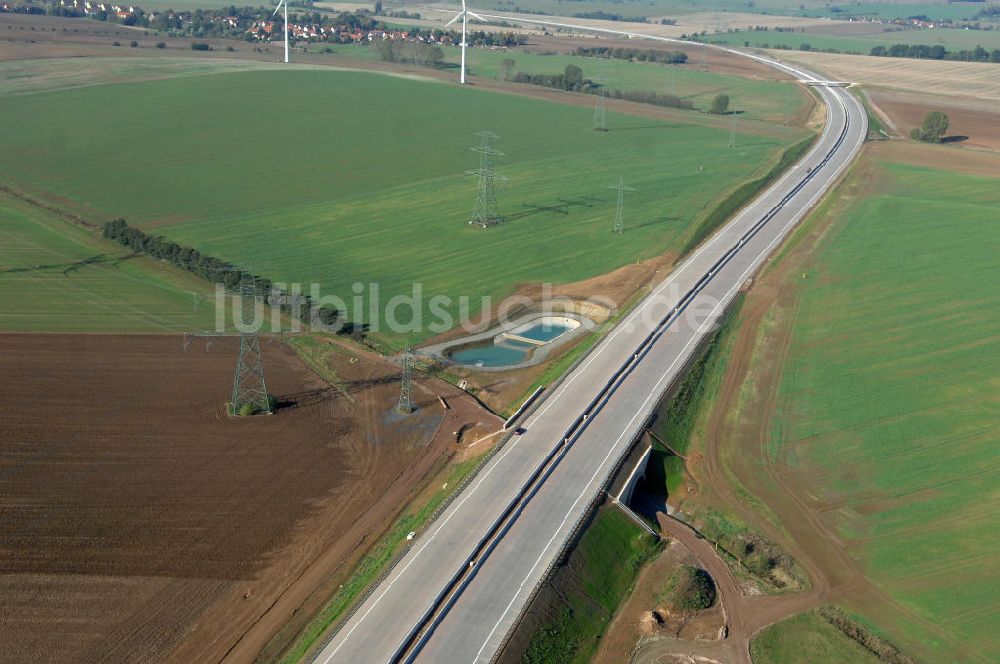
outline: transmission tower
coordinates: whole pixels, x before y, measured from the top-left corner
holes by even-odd
[[[413,412],[412,399],[412,364],[413,360],[411,350],[408,345],[405,349],[401,362],[402,370],[402,375],[400,395],[397,408],[398,412],[405,414]]]
[[[624,223],[623,215],[624,191],[637,191],[624,185],[623,176],[620,176],[618,184],[608,188],[618,191],[617,200],[616,213],[612,232],[620,234],[624,233]]]
[[[251,311],[256,304],[257,292],[255,277],[247,270],[242,270],[238,292],[240,304],[240,348],[234,378],[232,398],[232,409],[234,414],[239,413],[247,406],[255,413],[271,413],[271,408],[266,388],[259,338],[256,330],[246,326],[246,302],[251,302]]]
[[[736,118],[734,114],[731,119],[731,128],[729,141],[728,148],[735,150],[737,145],[736,132]]]
[[[499,215],[496,198],[496,181],[506,179],[497,175],[495,169],[495,159],[504,154],[495,149],[495,140],[500,137],[488,130],[477,133],[480,138],[480,145],[471,149],[480,154],[480,163],[478,169],[466,174],[479,176],[477,197],[472,217],[469,223],[485,228],[493,226],[503,222],[503,217]]]
[[[220,330],[185,334],[184,344],[186,349],[192,338],[207,338],[209,345],[214,338],[238,336],[241,341],[234,376],[231,407],[232,414],[239,414],[247,405],[252,413],[271,413],[271,407],[266,388],[259,337],[252,323],[248,324],[246,310],[248,306],[253,312],[258,297],[256,279],[250,269],[241,267],[229,267],[218,271],[223,272],[239,272],[240,281],[235,290],[240,309],[240,329],[234,333]]]
[[[606,120],[606,107],[607,83],[604,79],[598,81],[599,86],[596,94],[594,115],[593,122],[593,129],[596,131],[608,131]]]

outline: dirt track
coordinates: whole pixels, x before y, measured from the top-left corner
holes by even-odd
[[[661,532],[668,538],[681,543],[713,578],[725,617],[726,637],[718,640],[675,638],[658,638],[647,641],[635,651],[630,662],[634,664],[656,664],[677,656],[700,657],[728,664],[751,664],[749,645],[754,634],[770,625],[815,606],[820,601],[821,589],[817,588],[801,593],[773,595],[748,595],[709,541],[703,539],[684,523],[661,513],[657,515]]]
[[[0,419],[0,629],[5,637],[0,662],[202,661],[251,661],[293,614],[304,616],[323,598],[314,590],[336,582],[336,571],[356,559],[445,458],[458,450],[453,434],[462,420],[495,426],[496,419],[447,383],[421,380],[414,392],[418,412],[404,418],[393,412],[399,388],[394,368],[337,355],[343,390],[334,390],[307,370],[291,349],[280,343],[264,344],[268,388],[282,406],[276,415],[234,420],[224,413],[236,351],[231,340],[216,343],[209,353],[198,343],[184,352],[179,337],[134,336],[0,335],[3,413]],[[445,393],[454,409],[444,416],[436,398]]]

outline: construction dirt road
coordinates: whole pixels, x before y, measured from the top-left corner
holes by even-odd
[[[452,455],[463,453],[454,431],[497,429],[498,419],[452,385],[423,377],[414,384],[415,413],[404,417],[394,411],[399,392],[398,368],[331,346],[326,356],[340,379],[334,387],[314,375],[288,346],[278,341],[262,345],[269,392],[279,400],[276,415],[235,419],[224,414],[236,352],[235,339],[220,340],[207,350],[199,341],[184,352],[180,336],[0,335],[0,396],[5,404],[0,422],[0,630],[4,635],[0,662],[193,661],[252,662],[279,630],[305,622],[392,519]],[[447,398],[451,410],[442,410],[437,395]]]

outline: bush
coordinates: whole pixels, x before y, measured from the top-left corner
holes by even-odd
[[[130,42],[129,46],[133,48],[135,48],[139,46],[138,42],[134,40]]]
[[[730,100],[729,96],[724,94],[718,94],[713,100],[709,111],[711,114],[722,115],[727,113],[728,111]]]
[[[254,414],[255,410],[252,404],[246,403],[239,410],[238,414],[241,416],[250,416]]]
[[[118,41],[114,41],[112,44],[112,46],[116,47],[120,47],[121,45],[122,44]]]
[[[156,43],[155,47],[159,49],[165,49],[166,47],[166,43],[161,41]]]
[[[201,42],[191,42],[191,50],[202,51],[208,51],[212,49],[208,43]]]
[[[950,122],[948,116],[944,113],[935,111],[928,113],[923,122],[921,127],[915,128],[911,131],[911,138],[922,142],[939,143],[949,128]]]

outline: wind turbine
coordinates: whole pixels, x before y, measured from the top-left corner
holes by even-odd
[[[462,11],[444,26],[447,27],[451,25],[461,18],[462,22],[461,62],[461,68],[460,83],[465,85],[466,67],[466,31],[467,17],[470,16],[474,18],[485,22],[484,18],[470,11],[466,7],[466,1],[462,0]]]
[[[284,12],[283,16],[284,20],[284,62],[289,63],[289,43],[288,39],[289,35],[288,16],[288,9],[287,0],[279,0],[278,4],[272,16],[277,14],[280,9],[284,8]]]

